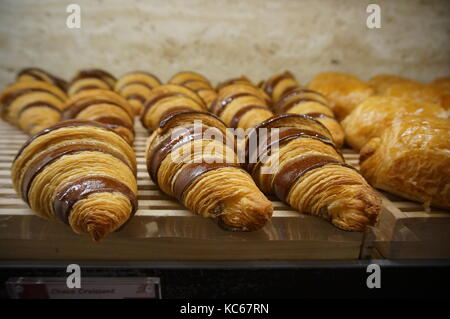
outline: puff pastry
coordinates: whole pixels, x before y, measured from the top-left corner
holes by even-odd
[[[317,74],[308,85],[309,89],[317,91],[326,96],[331,103],[332,109],[336,117],[339,121],[343,120],[358,104],[374,93],[374,90],[366,83],[354,76],[342,73],[330,72]]]
[[[360,162],[361,172],[368,181],[375,187],[403,197],[412,200],[424,203],[426,207],[434,206],[450,210],[450,120],[441,118],[412,115],[406,115],[394,120],[392,125],[385,129],[381,135],[372,139],[360,150]]]
[[[311,90],[305,89],[300,87],[292,74],[288,72],[274,76],[263,84],[263,88],[265,88],[267,93],[272,92],[272,98],[274,102],[273,109],[276,113],[281,114],[285,113],[304,114],[308,115],[316,119],[324,125],[331,133],[335,145],[339,148],[342,146],[344,139],[344,133],[340,125],[335,118],[328,100],[321,93]]]
[[[145,104],[140,118],[142,125],[150,131],[156,130],[159,126],[159,123],[166,117],[172,114],[183,111],[190,110],[206,111],[206,107],[201,97],[190,89],[184,86],[172,84],[167,84],[159,86],[152,90]]]
[[[133,108],[135,114],[139,115],[147,98],[149,97],[151,90],[161,84],[160,80],[155,76],[149,73],[141,71],[136,71],[124,75],[116,82],[115,87],[115,91],[123,96],[130,103]]]
[[[444,109],[446,109],[448,114],[450,113],[450,77],[442,77],[440,78],[436,78],[431,84],[439,93],[441,97],[441,104]]]
[[[7,87],[0,96],[1,114],[2,118],[8,122],[18,127],[25,132],[32,135],[60,121],[61,117],[61,112],[64,108],[65,102],[67,98],[66,94],[58,87],[45,81],[22,80]]]
[[[413,114],[425,116],[432,116],[446,118],[447,116],[445,110],[440,106],[433,104],[427,105],[423,103],[418,103],[410,99],[387,96],[372,96],[364,101],[349,115],[340,123],[344,129],[347,143],[355,150],[359,150],[372,138],[380,135],[385,127],[389,127],[394,119],[406,114]]]
[[[374,90],[376,94],[383,95],[390,86],[397,83],[406,82],[410,82],[410,80],[404,77],[390,74],[380,74],[371,78],[368,82],[368,83]]]
[[[271,99],[264,91],[254,85],[245,78],[230,79],[219,86],[217,97],[211,106],[210,111],[219,117],[229,127],[246,129],[251,128],[271,117],[273,113],[270,109]]]
[[[73,120],[59,123],[42,131],[28,140],[17,155],[12,167],[12,176],[14,188],[18,194],[38,216],[48,219],[59,219],[68,224],[74,232],[81,234],[88,233],[96,242],[123,225],[133,215],[137,207],[136,157],[130,145],[120,136],[102,124],[90,121]]]
[[[194,72],[188,71],[184,71],[176,74],[170,79],[169,83],[174,84],[181,85],[186,87],[192,90],[198,94],[202,99],[207,108],[209,109],[211,104],[217,96],[216,92],[212,85],[207,78],[200,74]]]
[[[16,82],[29,81],[41,81],[49,83],[55,85],[63,91],[67,90],[66,89],[67,83],[65,80],[55,76],[39,68],[33,67],[28,67],[30,68],[25,68],[18,72],[16,78]]]
[[[103,123],[126,139],[128,143],[132,144],[134,140],[134,113],[132,107],[127,100],[114,91],[99,89],[92,89],[88,90],[84,90],[68,99],[62,115],[62,120],[75,119],[79,119],[90,120]]]
[[[274,75],[267,80],[258,85],[265,91],[267,95],[271,97],[273,103],[279,102],[279,99],[289,91],[295,88],[299,88],[300,86],[295,77],[291,72],[287,71],[279,74]]]
[[[225,124],[214,116],[206,112],[191,111],[172,114],[160,123],[160,127],[149,137],[146,150],[146,160],[149,174],[153,181],[167,194],[178,199],[183,205],[200,216],[215,218],[221,226],[229,230],[242,231],[251,231],[259,229],[272,217],[272,204],[259,190],[248,173],[240,167],[234,149],[232,136],[228,135]],[[231,143],[225,142],[231,139]]]
[[[85,90],[96,89],[100,89],[113,90],[116,82],[116,78],[112,75],[106,71],[99,69],[86,69],[80,71],[74,76],[70,82],[67,87],[67,93],[70,97],[80,92]]]
[[[316,215],[326,219],[339,228],[352,231],[364,231],[367,226],[376,224],[381,205],[381,201],[378,195],[355,169],[345,163],[342,156],[333,144],[331,134],[321,123],[306,115],[290,114],[283,114],[272,118],[260,124],[249,134],[246,144],[248,164],[245,166],[261,190],[266,194],[273,194],[300,212]],[[253,141],[262,139],[266,141],[257,148],[251,146]],[[269,132],[265,135],[261,135],[265,129]]]

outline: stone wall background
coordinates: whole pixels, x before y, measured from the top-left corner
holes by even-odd
[[[144,70],[152,72],[164,80],[180,70],[193,70],[203,73],[215,82],[245,73],[255,81],[287,69],[295,73],[301,82],[305,83],[317,72],[329,70],[349,72],[366,79],[376,74],[385,72],[394,73],[425,81],[450,74],[450,1],[386,0],[298,0],[267,1],[263,0],[238,1],[192,0],[135,1],[105,0],[48,0],[34,1],[0,0],[0,85],[3,86],[13,80],[15,72],[25,66],[38,66],[68,79],[78,69],[86,67],[101,67],[118,76],[131,70]],[[366,25],[366,8],[369,3],[379,3],[382,11],[382,29],[368,29]],[[81,7],[82,29],[68,29],[66,25],[66,5],[77,2]]]

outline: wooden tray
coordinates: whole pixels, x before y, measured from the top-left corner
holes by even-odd
[[[148,177],[144,161],[144,152],[146,133],[138,122],[136,126],[136,139],[134,147],[138,160],[139,209],[136,215],[122,231],[113,234],[100,243],[93,243],[88,237],[74,234],[67,226],[57,222],[51,222],[38,218],[17,196],[12,188],[10,176],[10,167],[16,153],[27,137],[24,133],[4,122],[0,122],[0,259],[115,260],[265,260],[288,259],[355,259],[370,256],[373,248],[378,249],[383,256],[390,257],[397,248],[391,245],[391,239],[396,239],[400,221],[408,227],[401,207],[415,207],[419,204],[404,201],[392,202],[384,196],[385,205],[380,224],[383,230],[376,229],[372,232],[361,233],[341,231],[318,217],[300,214],[281,202],[274,201],[274,213],[272,221],[259,231],[250,233],[233,233],[222,230],[211,220],[197,216],[188,211],[175,201],[158,190]],[[438,224],[442,221],[450,219],[443,214],[428,214],[414,210],[417,217],[431,219]],[[344,150],[344,155],[348,163],[358,167],[358,155],[350,150]]]

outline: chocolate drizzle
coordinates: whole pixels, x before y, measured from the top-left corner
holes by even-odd
[[[29,203],[28,194],[32,183],[36,176],[44,170],[49,165],[53,163],[65,155],[69,155],[86,151],[96,152],[100,152],[111,155],[123,162],[125,164],[136,174],[135,170],[122,155],[108,150],[102,149],[97,145],[82,143],[73,143],[62,145],[48,152],[46,152],[35,159],[33,161],[24,172],[21,187],[22,196],[25,202]]]
[[[302,103],[313,102],[318,103],[327,107],[329,107],[329,106],[318,100],[311,98],[302,97],[298,97],[286,103],[276,103],[274,107],[275,111],[278,113],[284,113],[288,112],[291,108],[297,105]]]
[[[56,111],[61,114],[61,110],[59,108],[48,102],[42,101],[37,101],[29,103],[22,107],[18,114],[18,116],[19,118],[22,114],[24,112],[28,109],[35,107],[43,107],[51,109]]]
[[[278,147],[294,139],[299,138],[312,138],[320,141],[336,149],[334,145],[330,139],[322,135],[310,130],[293,127],[280,127],[278,133],[278,137],[275,139],[273,139],[273,134],[269,129],[266,138],[266,142],[263,144],[264,148],[260,145],[256,148],[254,153],[250,154],[246,161],[248,161],[247,170],[252,174],[256,168],[256,167],[260,165],[260,159],[265,153],[270,152],[274,146],[278,144]],[[259,144],[259,137],[257,141]]]
[[[123,92],[124,89],[132,85],[138,85],[143,86],[151,90],[152,88],[153,90],[153,86],[143,81],[136,80],[125,83],[118,91],[121,92]],[[128,94],[127,97],[128,99]]]
[[[12,102],[19,97],[26,94],[34,92],[43,92],[52,95],[58,99],[63,102],[63,100],[59,96],[48,90],[40,88],[25,88],[10,93],[3,97],[2,97],[1,101],[0,101],[3,107],[2,108],[2,117],[6,114],[9,107]]]
[[[73,207],[77,202],[86,198],[90,195],[95,193],[110,192],[118,192],[123,194],[129,199],[132,206],[132,212],[130,217],[134,215],[138,207],[137,196],[132,192],[128,186],[114,178],[107,176],[84,176],[73,181],[65,185],[58,190],[54,199],[53,206],[54,214],[60,219],[67,224],[69,224],[69,218]]]
[[[119,127],[124,127],[131,131],[134,136],[134,129],[133,125],[129,124],[129,123],[119,118],[111,116],[103,116],[92,119],[94,120],[94,121],[102,123],[113,129]]]
[[[253,96],[259,98],[259,97],[253,94],[246,92],[240,92],[242,93],[237,93],[230,96],[224,99],[220,100],[218,99],[214,105],[213,106],[211,112],[218,116],[220,116],[224,110],[227,106],[229,104],[236,99],[240,97],[251,96]]]
[[[103,70],[99,69],[86,69],[78,72],[76,76],[71,80],[70,85],[70,86],[75,82],[82,79],[91,78],[96,78],[101,80],[104,82],[112,89],[111,84],[106,80],[109,79],[113,81],[117,81],[115,77],[109,73]]]
[[[180,96],[191,99],[192,100],[191,98],[181,93],[177,92],[165,92],[167,93],[162,93],[155,96],[151,98],[146,101],[141,114],[140,118],[141,122],[144,127],[148,128],[145,122],[145,121],[147,114],[155,104],[165,98],[171,97]]]
[[[292,186],[303,176],[309,171],[328,165],[337,165],[351,167],[330,156],[320,155],[306,155],[294,159],[290,161],[279,170],[276,175],[273,182],[273,188],[275,193],[279,199],[286,201]]]
[[[33,67],[29,67],[31,68],[25,68],[18,72],[16,79],[17,78],[21,77],[19,76],[27,75],[31,76],[37,80],[46,82],[46,79],[39,74],[40,73],[45,75],[51,82],[53,84],[57,86],[62,90],[65,91],[66,89],[67,83],[66,81],[47,72],[41,69]]]
[[[195,140],[202,139],[204,131],[209,128],[202,125],[200,132],[196,132],[194,126],[176,130],[163,140],[157,145],[153,154],[147,158],[147,165],[149,172],[149,174],[154,182],[158,185],[157,174],[161,164],[164,159],[172,152],[177,148],[185,144]]]
[[[173,186],[173,191],[174,195],[179,201],[183,201],[183,194],[192,183],[202,175],[210,171],[222,168],[229,167],[239,168],[240,166],[236,163],[191,163],[182,167],[181,171],[177,174]]]
[[[131,122],[133,122],[133,117],[129,114],[129,110],[121,104],[110,99],[104,98],[94,98],[88,99],[84,98],[84,99],[79,100],[66,107],[62,114],[62,118],[63,120],[76,118],[80,112],[91,106],[99,104],[108,104],[116,106],[123,110],[127,113],[129,117]]]
[[[286,71],[286,72],[279,74],[270,79],[266,82],[263,85],[263,90],[270,96],[272,96],[273,91],[277,84],[281,82],[281,81],[285,79],[290,79],[288,78],[295,80],[294,76],[290,72]]]
[[[257,109],[264,109],[268,110],[268,108],[264,106],[252,104],[251,105],[247,105],[243,107],[234,114],[230,122],[230,127],[234,128],[238,127],[238,125],[241,119],[247,112]]]
[[[31,137],[25,142],[14,159],[14,163],[22,153],[26,147],[28,147],[33,141],[42,136],[59,129],[69,127],[90,126],[100,128],[112,132],[123,138],[122,136],[109,128],[105,125],[97,122],[82,120],[70,120],[66,121],[60,122],[50,127],[45,129]]]

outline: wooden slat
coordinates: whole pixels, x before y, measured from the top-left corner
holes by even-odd
[[[312,238],[325,238],[319,246],[314,239],[310,244],[304,243],[305,251],[298,254],[305,258],[306,250],[311,258],[347,258],[358,255],[362,238],[362,234],[341,231],[319,218],[300,214],[285,204],[279,201],[273,201],[274,211],[272,222],[260,232],[271,232],[272,227],[277,227],[278,240],[286,239],[298,232],[306,234]],[[210,223],[205,223],[204,219],[194,215],[168,196],[162,193],[150,179],[147,172],[144,156],[147,135],[138,122],[136,129],[136,140],[134,146],[138,164],[139,210],[133,220],[133,224],[144,225],[151,228],[163,218],[176,218],[178,223],[184,220],[182,229],[188,231],[195,229],[197,234],[211,232]],[[18,198],[12,187],[10,172],[11,164],[22,144],[27,140],[27,136],[18,130],[0,121],[0,216],[9,218],[16,221],[14,225],[21,229],[28,223],[16,218],[34,218],[34,215],[24,202]],[[377,240],[384,244],[390,240],[398,240],[398,229],[403,229],[398,225],[407,225],[411,221],[436,221],[448,221],[449,213],[441,210],[425,211],[420,204],[402,199],[383,193],[383,212],[377,232]],[[342,151],[347,162],[359,169],[359,155],[349,148]],[[393,245],[388,244],[389,249],[382,245],[376,248],[379,253],[393,257],[398,250]],[[274,258],[282,258],[288,256],[296,256],[296,253],[284,251],[280,245],[280,250]],[[328,256],[326,251],[314,251],[318,249],[333,250],[333,254]],[[343,242],[349,241],[349,245],[336,245],[336,240]],[[229,258],[241,259],[246,257],[242,256],[235,256]],[[148,236],[161,236],[157,231],[154,235],[144,235]],[[341,254],[334,249],[343,249]],[[291,225],[302,225],[296,228]],[[227,236],[235,237],[225,232]],[[18,239],[23,235],[17,234]],[[250,237],[259,235],[249,234]],[[146,220],[139,221],[140,217]],[[204,227],[209,230],[200,230]],[[217,245],[210,248],[216,249]]]

